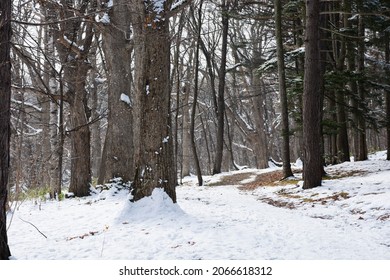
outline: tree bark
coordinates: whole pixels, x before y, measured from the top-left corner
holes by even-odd
[[[189,100],[191,89],[190,82],[192,79],[191,74],[192,70],[188,66],[187,73],[187,77],[182,99],[182,168],[181,175],[182,177],[189,176],[190,174],[191,150],[191,136],[190,129],[191,125],[190,124],[191,120],[190,115],[190,104]]]
[[[221,173],[221,168],[223,156],[224,138],[224,130],[225,108],[225,86],[226,68],[227,48],[228,30],[229,26],[228,3],[224,0],[222,2],[222,41],[221,60],[221,64],[219,70],[219,74],[218,78],[219,82],[218,86],[217,113],[217,124],[216,147],[216,152],[214,165],[213,170],[213,174]]]
[[[11,70],[10,47],[11,36],[12,32],[11,27],[11,20],[12,0],[4,0],[0,2],[0,86],[0,260],[8,260],[11,255],[8,244],[6,214],[7,197],[8,195],[7,189],[9,173],[10,151],[10,110],[11,88]]]
[[[256,96],[252,97],[253,109],[255,113],[255,123],[256,127],[255,131],[251,131],[248,135],[248,139],[254,148],[254,152],[256,159],[256,167],[259,169],[264,169],[269,167],[268,163],[269,159],[268,142],[266,121],[265,114],[265,95],[264,84],[259,75],[257,75],[256,70],[252,70],[252,85]]]
[[[196,43],[195,59],[194,90],[193,102],[192,106],[190,122],[190,135],[191,145],[193,156],[195,163],[196,172],[197,172],[198,185],[201,186],[203,185],[203,179],[199,159],[196,145],[195,136],[195,119],[197,106],[198,94],[198,89],[199,67],[199,53],[201,41],[201,30],[202,8],[203,0],[201,0],[198,12],[197,40]],[[192,8],[191,6],[191,11],[194,19],[196,19]],[[205,139],[207,140],[207,136]]]
[[[349,143],[348,139],[347,120],[346,106],[345,105],[346,103],[344,93],[339,91],[338,93],[337,91],[337,122],[339,125],[339,129],[337,137],[338,154],[338,158],[339,162],[351,161],[350,160]]]
[[[350,161],[350,157],[348,133],[348,112],[347,110],[345,92],[339,89],[336,93],[337,113],[337,122],[339,126],[338,130],[337,139],[337,144],[338,150],[337,152],[338,162]],[[337,53],[339,58],[336,61],[336,70],[341,73],[345,70],[345,64],[347,52],[347,48],[348,38],[343,37],[339,47],[337,40],[335,40],[334,44],[333,53]],[[335,22],[340,22],[339,26],[340,25],[344,28],[348,28],[348,20],[349,16],[346,13],[341,16],[341,22],[339,16],[337,16]],[[346,7],[341,3],[337,4],[337,8]]]
[[[291,169],[290,156],[290,143],[289,145],[290,133],[289,127],[288,110],[287,95],[285,77],[285,68],[284,57],[282,31],[282,5],[281,0],[274,0],[275,18],[275,27],[276,37],[277,53],[278,67],[279,91],[281,111],[282,119],[281,123],[282,129],[282,150],[283,172],[283,179],[294,175],[293,174]]]
[[[365,57],[364,59],[365,51],[365,41],[363,38],[365,38],[365,28],[364,19],[362,15],[360,15],[358,25],[358,36],[362,38],[358,43],[358,60],[357,71],[360,75],[358,82],[358,91],[359,99],[360,107],[359,105],[360,110],[358,118],[358,143],[359,151],[358,155],[356,159],[360,161],[367,160],[368,156],[367,144],[366,133],[366,123],[364,115],[364,111],[365,111],[364,107],[365,97],[364,74],[364,65]]]
[[[386,109],[386,119],[387,145],[387,160],[390,160],[390,89],[386,89],[385,91]],[[385,60],[387,64],[387,67],[385,71],[388,80],[390,80],[390,71],[389,67],[390,63],[390,32],[386,32],[385,39]]]
[[[114,6],[109,10],[110,24],[103,28],[103,48],[107,64],[109,74],[108,81],[109,86],[108,99],[108,123],[98,183],[101,184],[115,177],[121,177],[124,182],[131,181],[134,175],[134,169],[133,165],[134,157],[132,124],[133,126],[133,97],[132,90],[131,55],[133,47],[130,35],[130,31],[131,15],[128,0],[120,0],[115,2]]]
[[[85,60],[84,56],[79,57],[78,59],[74,58],[68,62],[68,57],[74,55],[67,50],[57,45],[57,48],[61,54],[61,58],[62,62],[65,66],[63,79],[65,84],[61,86],[61,98],[65,97],[69,101],[70,109],[70,119],[71,129],[67,132],[70,134],[71,146],[71,178],[69,187],[69,191],[74,193],[77,196],[85,196],[89,194],[91,180],[90,161],[90,133],[88,121],[89,119],[89,110],[87,106],[87,93],[85,88],[85,84],[89,67]]]
[[[87,59],[91,48],[94,33],[92,23],[83,23],[81,19],[75,20],[65,20],[61,22],[60,26],[53,31],[56,46],[63,69],[63,78],[60,85],[61,101],[62,103],[65,96],[70,106],[70,120],[71,128],[68,132],[70,136],[71,144],[71,176],[69,190],[77,196],[84,196],[89,195],[91,179],[90,156],[90,134],[89,125],[90,111],[88,107],[87,100],[88,96],[85,88],[87,76],[90,69],[90,65]],[[47,8],[61,16],[62,19],[68,19],[74,17],[75,10],[79,9],[84,11],[89,8],[92,12],[95,7],[86,4],[93,4],[88,2],[80,3],[73,3],[74,6],[64,5],[61,11],[56,10],[57,6],[45,2]],[[58,172],[61,172],[61,160],[59,160],[59,168]],[[60,120],[60,131],[63,123]],[[62,143],[60,143],[59,148],[60,150]]]
[[[322,138],[321,134],[322,96],[323,77],[321,67],[319,18],[320,18],[320,0],[310,0],[306,2],[306,25],[305,48],[305,67],[304,82],[303,105],[303,123],[304,157],[304,163],[303,178],[304,182],[303,189],[313,188],[321,185],[322,181],[323,165],[321,146]]]
[[[99,83],[96,79],[98,74],[96,70],[92,70],[91,76],[93,80],[92,87],[90,91],[91,101],[91,118],[93,122],[91,126],[91,171],[93,177],[98,178],[99,176],[99,171],[101,164],[102,149],[101,132],[100,126],[101,126],[100,116],[99,109],[99,90],[98,92]],[[96,61],[93,62],[93,68],[96,69]]]
[[[132,193],[134,202],[146,196],[150,196],[155,188],[163,188],[172,200],[176,203],[176,185],[177,181],[173,150],[173,141],[171,125],[170,98],[170,46],[169,21],[164,12],[169,10],[170,1],[165,2],[162,10],[157,9],[155,1],[146,2],[140,1],[132,1],[132,7],[136,16],[133,22],[134,29],[135,61],[135,84],[136,104],[134,121],[135,153],[135,173]]]
[[[71,137],[71,179],[69,189],[74,195],[80,197],[89,195],[91,179],[90,156],[90,132],[88,124],[88,119],[86,115],[86,97],[85,82],[87,70],[80,70],[87,65],[80,65],[78,68],[80,72],[79,76],[80,80],[76,82],[76,88],[74,92],[69,92],[67,93],[73,97],[70,106],[70,116],[72,128],[70,133]]]

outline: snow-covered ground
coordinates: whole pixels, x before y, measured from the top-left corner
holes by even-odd
[[[147,260],[246,259],[285,259],[289,260],[302,259],[390,259],[390,162],[385,160],[385,152],[380,152],[370,157],[368,161],[346,163],[325,168],[331,179],[324,180],[322,187],[302,191],[301,182],[268,186],[247,190],[240,189],[239,185],[218,185],[218,180],[222,180],[224,176],[252,174],[244,178],[242,183],[247,183],[254,179],[254,175],[274,170],[250,170],[236,171],[205,178],[206,186],[200,187],[196,186],[196,177],[185,178],[183,184],[177,188],[178,203],[174,205],[162,190],[155,190],[152,196],[135,203],[128,202],[128,191],[112,188],[85,198],[74,198],[61,201],[25,201],[16,205],[8,217],[10,224],[8,232],[11,251],[15,259],[41,260],[54,259],[62,260],[75,259],[134,259]]]

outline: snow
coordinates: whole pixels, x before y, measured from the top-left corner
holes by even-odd
[[[149,95],[150,93],[150,88],[148,84],[147,84],[145,88],[146,92],[146,95]]]
[[[81,51],[84,51],[84,47],[83,46],[79,46],[74,42],[71,40],[67,38],[68,37],[64,35],[63,37],[64,39],[68,44],[77,48]]]
[[[188,1],[186,0],[176,0],[172,5],[170,10],[172,11],[177,8],[181,6]]]
[[[163,138],[162,143],[168,143],[169,140],[169,136]]]
[[[163,12],[164,10],[164,5],[166,0],[151,0],[150,2],[152,6],[153,11],[157,13],[155,14],[159,14]],[[145,4],[150,4],[146,2],[145,2]]]
[[[101,17],[100,22],[102,22],[104,24],[108,24],[110,23],[110,19],[108,13],[104,13],[102,19]]]
[[[106,78],[98,77],[97,78],[96,76],[95,81],[97,84],[102,84],[106,82],[108,80]]]
[[[108,14],[109,13],[104,13],[102,17],[101,17],[97,14],[96,13],[95,20],[96,22],[106,24],[104,25],[109,24],[110,24],[110,18]]]
[[[353,21],[358,19],[359,15],[360,14],[355,14],[348,18],[349,21]]]
[[[83,198],[72,198],[61,201],[45,200],[27,200],[14,205],[8,215],[9,228],[8,232],[10,248],[14,259],[23,260],[117,259],[160,260],[194,260],[201,259],[216,260],[225,259],[236,260],[265,259],[269,260],[334,259],[388,260],[390,256],[390,162],[385,160],[386,152],[381,152],[371,156],[369,160],[361,162],[350,162],[327,167],[326,172],[332,177],[323,181],[323,186],[305,191],[300,186],[302,182],[288,184],[284,182],[273,186],[264,186],[249,190],[240,189],[239,185],[253,181],[258,174],[280,169],[276,168],[263,170],[249,169],[224,173],[217,176],[204,176],[206,186],[198,187],[196,176],[185,177],[182,185],[177,187],[178,204],[174,204],[162,189],[155,189],[152,195],[134,203],[129,202],[131,196],[127,190],[119,188],[114,182],[109,189],[101,190],[95,189],[91,196]],[[235,185],[221,185],[221,181],[226,176],[242,175],[243,180]]]
[[[42,112],[42,108],[37,106],[36,105],[29,102],[16,100],[15,99],[11,99],[11,102],[21,105],[33,108],[34,109],[39,112]]]
[[[120,96],[120,101],[122,101],[127,104],[128,104],[131,108],[132,104],[130,97],[124,93],[123,92]]]

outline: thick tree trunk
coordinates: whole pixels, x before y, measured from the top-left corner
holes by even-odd
[[[283,172],[283,179],[294,175],[293,174],[291,169],[290,156],[290,145],[289,141],[290,137],[289,124],[287,95],[285,77],[285,68],[284,57],[282,31],[282,5],[281,0],[274,0],[275,18],[275,23],[276,41],[277,49],[278,69],[279,91],[282,120],[281,124],[282,128],[282,150]]]
[[[163,13],[156,12],[154,5],[146,5],[142,2],[136,1],[133,8],[137,17],[134,21],[135,65],[136,72],[135,77],[136,97],[134,134],[135,140],[135,174],[133,184],[133,200],[136,201],[146,196],[150,196],[155,188],[163,188],[173,201],[176,202],[176,185],[177,181],[173,150],[173,140],[171,128],[170,95],[170,45],[169,22]],[[165,5],[164,10],[168,10]]]
[[[269,166],[268,162],[269,158],[268,144],[266,123],[265,114],[265,95],[264,86],[260,76],[256,74],[256,70],[254,70],[252,74],[252,85],[256,96],[252,98],[253,105],[253,109],[255,113],[255,120],[256,130],[253,132],[249,132],[248,138],[254,148],[254,152],[256,159],[256,167],[260,169],[268,168]]]
[[[132,124],[133,126],[133,96],[131,88],[132,82],[131,64],[132,42],[130,39],[130,11],[128,1],[124,0],[115,1],[115,5],[110,10],[110,24],[106,26],[103,32],[103,46],[109,74],[108,83],[109,83],[108,104],[108,124],[103,153],[98,183],[103,183],[114,177],[121,177],[125,182],[133,180],[134,170],[133,164],[134,158]]]
[[[10,151],[10,110],[11,88],[11,64],[10,55],[11,25],[11,9],[12,5],[11,0],[4,0],[0,2],[0,86],[0,260],[8,260],[11,255],[8,244],[6,215],[7,195],[7,188],[9,173]]]
[[[77,84],[78,86],[75,92],[71,93],[74,97],[70,105],[70,116],[72,128],[70,133],[71,137],[71,179],[69,189],[69,191],[80,197],[89,195],[91,179],[90,156],[90,132],[88,124],[88,118],[86,114],[86,92],[84,88],[86,76],[86,72],[83,71],[80,76],[80,80]],[[86,67],[86,65],[78,67],[81,68]]]
[[[65,76],[69,85],[69,90],[67,93],[70,104],[70,116],[71,128],[70,132],[71,146],[71,175],[69,191],[74,193],[77,196],[84,196],[89,195],[91,179],[90,156],[90,131],[88,123],[87,93],[85,87],[85,83],[89,67],[90,66],[82,61],[75,62],[77,71],[74,73],[70,73],[70,68],[66,71]]]
[[[304,182],[303,189],[313,188],[322,185],[323,162],[321,148],[322,137],[321,133],[322,97],[322,93],[323,79],[321,67],[319,18],[320,18],[320,0],[311,0],[306,2],[306,25],[305,48],[305,68],[304,83],[303,106],[303,127],[304,149],[304,163],[303,178]]]

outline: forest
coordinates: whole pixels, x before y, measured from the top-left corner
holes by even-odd
[[[322,185],[326,167],[347,162],[366,161],[372,152],[387,151],[385,160],[390,161],[390,2],[382,0],[161,0],[6,0],[0,3],[0,167],[1,171],[0,192],[1,220],[0,259],[7,259],[11,255],[7,246],[6,216],[11,204],[32,194],[49,194],[50,199],[59,201],[69,197],[87,197],[98,186],[114,182],[131,190],[131,201],[135,202],[151,195],[156,188],[163,190],[175,204],[179,198],[175,188],[184,184],[189,176],[196,176],[196,186],[203,186],[207,177],[235,170],[280,168],[279,181],[294,177],[296,163],[303,162],[302,189],[312,189]]]

